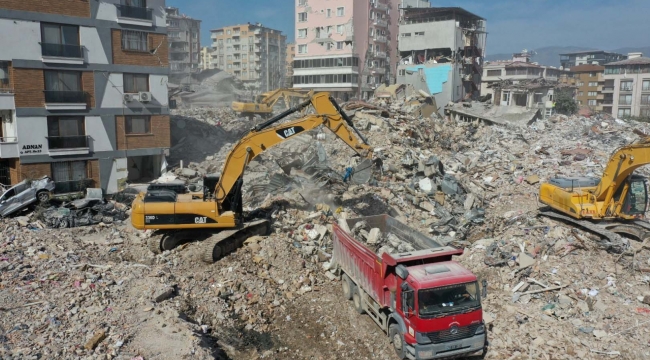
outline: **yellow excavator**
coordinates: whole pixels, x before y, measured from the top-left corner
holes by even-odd
[[[647,178],[634,174],[635,170],[650,163],[650,136],[638,142],[617,149],[610,158],[608,163],[600,179],[587,177],[561,178],[550,179],[547,183],[541,185],[539,193],[539,200],[551,208],[540,211],[541,215],[572,223],[614,241],[617,239],[617,234],[630,236],[642,240],[650,236],[650,223],[644,220],[648,202]]]
[[[267,92],[257,96],[254,103],[236,102],[232,102],[232,109],[243,116],[249,116],[260,115],[264,117],[272,115],[275,106],[279,100],[283,100],[286,108],[290,108],[296,101],[310,98],[313,94],[313,90],[309,91],[299,89],[287,88],[281,88],[273,91]]]
[[[268,149],[293,137],[322,125],[330,130],[358,154],[366,159],[358,166],[368,166],[372,161],[373,149],[358,130],[354,126],[351,120],[328,93],[322,92],[312,96],[308,100],[256,126],[236,144],[227,157],[221,174],[204,178],[204,193],[181,194],[168,190],[150,190],[139,194],[134,201],[132,207],[132,224],[136,229],[143,230],[152,229],[156,231],[149,241],[149,248],[156,253],[171,249],[185,242],[202,239],[202,260],[210,264],[239,247],[247,237],[268,233],[271,224],[266,220],[258,220],[247,222],[243,212],[242,195],[243,174],[246,167],[254,158]],[[275,124],[291,115],[312,105],[316,113],[304,116],[296,120]]]

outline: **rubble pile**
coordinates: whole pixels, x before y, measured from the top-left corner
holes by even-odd
[[[198,265],[199,246],[193,242],[155,256],[147,249],[146,239],[154,234],[136,231],[126,222],[100,223],[77,229],[49,229],[34,216],[0,220],[0,354],[2,358],[176,359],[180,358],[285,359],[393,359],[390,341],[369,317],[360,315],[343,299],[332,259],[332,222],[386,213],[444,245],[449,244],[466,249],[458,260],[482,279],[484,316],[491,346],[485,359],[599,359],[603,358],[636,359],[650,356],[646,331],[650,316],[650,254],[647,243],[625,238],[621,253],[613,253],[597,236],[553,220],[537,216],[539,184],[557,176],[599,176],[613,149],[650,134],[647,124],[614,119],[556,116],[521,127],[442,118],[427,113],[433,105],[424,94],[412,93],[344,104],[358,129],[375,149],[372,179],[366,181],[353,172],[360,163],[353,150],[323,128],[294,138],[264,152],[246,168],[244,194],[246,210],[272,219],[272,234],[248,238],[242,247],[211,266]],[[174,169],[158,180],[200,185],[202,175],[218,172],[234,142],[261,119],[238,118],[227,109],[178,110],[173,121],[173,147],[169,162]],[[412,251],[408,242],[358,221],[353,234],[380,252]]]

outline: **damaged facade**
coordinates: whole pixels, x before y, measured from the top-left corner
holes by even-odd
[[[485,64],[482,85],[482,95],[490,95],[493,103],[500,106],[506,106],[521,107],[533,110],[539,110],[541,116],[547,117],[553,114],[554,108],[553,102],[555,89],[559,87],[570,87],[566,84],[561,84],[559,79],[570,72],[549,66],[543,66],[530,61],[530,53],[524,52],[513,54],[512,60],[489,62]]]
[[[321,1],[309,0],[296,0],[296,55],[293,66],[294,72],[293,84],[295,88],[313,89],[317,91],[328,91],[338,98],[346,100],[353,97],[368,99],[380,84],[386,84],[394,77],[396,64],[397,35],[400,0],[382,0],[364,1],[342,0]]]
[[[200,30],[201,20],[197,20],[180,13],[180,9],[173,7],[166,7],[166,22],[168,30],[169,54],[169,60],[170,73],[173,78],[173,82],[181,82],[183,77],[186,77],[200,70],[201,60]]]
[[[221,69],[233,75],[244,83],[247,89],[257,92],[267,92],[281,87],[284,82],[286,51],[286,36],[281,31],[265,27],[261,23],[254,24],[248,23],[211,30],[212,46],[212,60],[213,68]]]
[[[399,30],[399,51],[400,61],[397,72],[397,84],[409,84],[434,96],[438,105],[469,99],[479,99],[481,88],[482,68],[486,42],[486,20],[461,8],[454,7],[450,8],[404,8]]]
[[[88,187],[101,188],[108,193],[117,192],[128,180],[138,181],[156,178],[170,143],[167,83],[168,67],[168,50],[164,0],[151,0],[146,3],[133,1],[128,6],[114,0],[93,1],[71,0],[62,5],[54,1],[3,2],[0,6],[0,33],[21,35],[0,37],[0,48],[12,51],[0,51],[0,116],[3,122],[0,137],[0,184],[15,184],[25,179],[35,179],[49,175],[56,183],[55,193],[78,192]]]

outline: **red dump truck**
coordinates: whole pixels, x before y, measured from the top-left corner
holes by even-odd
[[[346,220],[348,229],[353,229],[357,222],[364,220],[369,228],[379,228],[382,234],[392,234],[417,250],[404,253],[376,253],[367,245],[355,239],[347,230],[337,224],[333,225],[333,263],[340,272],[344,298],[353,301],[355,309],[361,314],[367,313],[388,335],[399,359],[435,359],[485,354],[488,344],[482,314],[479,285],[475,274],[451,259],[455,255],[461,255],[463,250],[448,246],[443,246],[387,215],[380,215]]]

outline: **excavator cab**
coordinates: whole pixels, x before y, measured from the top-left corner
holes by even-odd
[[[638,175],[631,175],[627,180],[627,186],[622,186],[619,191],[622,191],[622,189],[627,188],[628,190],[625,196],[621,212],[625,214],[625,215],[634,216],[638,218],[644,218],[647,210],[648,201],[647,180],[645,177]]]

